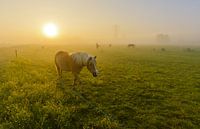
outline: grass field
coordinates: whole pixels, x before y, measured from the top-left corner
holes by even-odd
[[[13,47],[0,48],[0,128],[21,129],[77,129],[82,128],[87,129],[98,128],[107,129],[147,128],[160,129],[162,128],[167,129],[200,128],[200,48],[194,48],[194,51],[189,52],[183,47],[179,47],[165,46],[166,51],[161,51],[162,46],[139,46],[135,48],[128,48],[125,46],[114,46],[110,48],[106,47],[98,51],[92,46],[81,46],[77,47],[72,45],[50,45],[43,48],[38,45],[25,45]],[[54,64],[54,53],[59,50],[65,50],[69,52],[76,51],[85,51],[97,56],[97,63],[100,74],[97,78],[93,78],[91,74],[85,69],[81,72],[80,76],[82,83],[73,90],[72,85],[73,77],[71,73],[64,73],[63,79],[58,79]],[[15,58],[14,49],[18,49],[18,57]]]

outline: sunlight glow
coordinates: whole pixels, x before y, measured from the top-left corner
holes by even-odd
[[[49,23],[45,24],[43,28],[43,32],[45,35],[46,36],[52,38],[57,36],[58,34],[58,28],[56,24],[52,23]]]

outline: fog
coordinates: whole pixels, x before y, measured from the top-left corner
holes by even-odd
[[[200,12],[200,0],[150,0],[97,0],[56,0],[58,1],[50,0],[34,0],[36,1],[28,0],[1,0],[0,5],[0,45],[13,44],[24,44],[31,43],[29,44],[40,43],[77,43],[75,42],[89,43],[104,42],[121,43],[134,42],[138,44],[164,44],[181,44],[179,45],[187,44],[191,45],[200,43],[200,29],[198,29],[200,25],[200,15],[197,13]],[[53,39],[49,39],[42,34],[42,26],[49,22],[53,22],[59,26],[59,36]],[[157,39],[159,35],[168,35],[168,42],[163,42]]]

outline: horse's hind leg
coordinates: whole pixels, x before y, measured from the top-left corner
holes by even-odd
[[[77,80],[77,76],[78,75],[74,74],[73,86],[75,86],[77,83],[76,84]]]
[[[62,78],[62,70],[56,65],[57,72],[60,78],[61,76]]]
[[[63,78],[62,77],[62,70],[60,68],[59,73],[59,77]]]

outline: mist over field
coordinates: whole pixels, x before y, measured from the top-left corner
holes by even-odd
[[[33,0],[0,0],[0,129],[194,129],[200,129],[200,124],[200,18],[200,0]]]
[[[156,41],[159,34],[168,35],[170,39],[169,44],[176,44],[181,45],[186,44],[190,45],[199,44],[200,38],[199,39],[200,31],[199,27],[200,19],[198,12],[200,12],[200,0],[194,0],[190,1],[186,0],[178,1],[180,0],[154,0],[150,1],[142,0],[125,0],[127,1],[119,0],[105,0],[93,1],[89,0],[83,1],[79,0],[75,1],[69,0],[60,0],[56,1],[50,0],[36,0],[32,2],[24,0],[19,1],[15,0],[0,0],[0,11],[1,13],[0,17],[1,21],[0,28],[0,44],[32,44],[53,42],[55,43],[91,43],[102,42],[123,43],[125,44],[132,41],[138,44],[163,44]],[[53,22],[59,27],[59,34],[54,42],[50,40],[43,35],[42,30],[43,25],[49,22]]]

